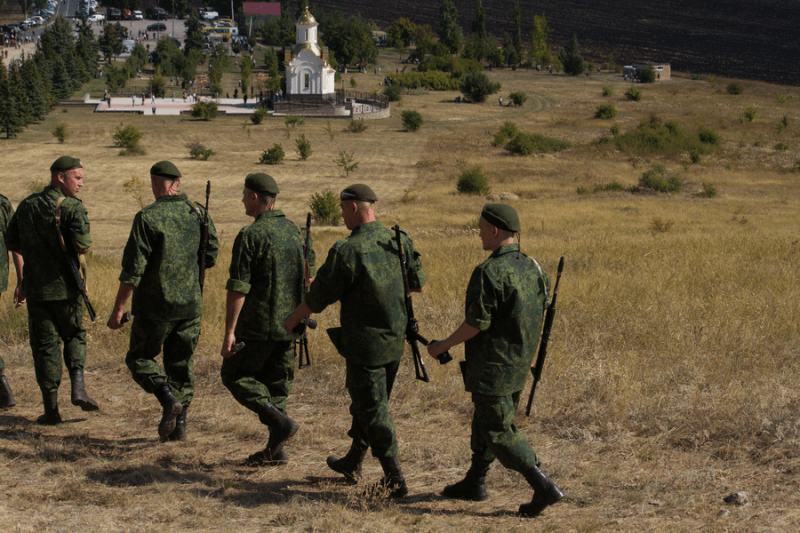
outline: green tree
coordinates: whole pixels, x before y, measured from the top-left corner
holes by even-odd
[[[544,13],[540,16],[534,16],[533,25],[531,32],[531,47],[529,51],[529,59],[536,64],[546,65],[550,62],[552,55],[552,51],[549,42],[550,35],[553,31],[547,24]]]
[[[23,130],[25,123],[22,117],[20,116],[19,105],[9,85],[8,71],[0,58],[0,130],[6,134],[6,139],[10,138]]]
[[[472,33],[477,35],[480,39],[484,40],[488,37],[485,22],[485,9],[482,5],[481,0],[476,0],[476,7],[475,18],[472,24]]]
[[[109,62],[117,57],[123,52],[124,48],[122,44],[124,28],[118,23],[112,24],[107,22],[103,28],[103,32],[99,39],[99,49],[104,56],[107,62]]]
[[[446,46],[451,54],[457,54],[461,48],[462,38],[462,29],[458,23],[458,12],[456,7],[452,0],[443,0],[439,11],[440,19],[437,29],[439,37],[439,41]]]
[[[518,1],[515,1],[514,6],[514,14],[515,32],[513,38],[513,44],[519,58],[523,57],[522,56],[522,18],[520,6]]]
[[[124,69],[116,67],[113,63],[110,63],[104,67],[104,79],[109,92],[114,93],[118,92],[125,87],[128,79],[128,75]]]
[[[267,48],[264,57],[265,65],[267,69],[268,75],[272,78],[279,77],[279,72],[278,57],[273,48]]]
[[[324,42],[338,59],[347,64],[364,64],[377,62],[378,50],[372,38],[372,25],[361,19],[361,15],[354,15],[348,18],[344,17],[341,12],[336,11],[332,17],[322,15],[318,18],[320,34],[324,35]]]
[[[246,54],[242,57],[241,69],[242,91],[243,95],[249,90],[250,84],[250,77],[252,73],[253,67],[253,61],[250,55]]]
[[[81,25],[75,45],[77,55],[80,57],[84,65],[87,76],[83,81],[88,82],[94,75],[97,71],[99,66],[98,57],[99,45],[94,36],[93,28],[90,24],[85,23]]]
[[[577,76],[584,72],[585,68],[584,60],[579,51],[579,47],[576,34],[573,38],[570,44],[559,52],[559,58],[563,66],[565,73]]]
[[[393,46],[407,48],[415,38],[417,33],[417,26],[407,18],[402,17],[397,19],[396,19],[388,29],[387,34],[390,42]]]
[[[24,91],[31,106],[31,112],[32,116],[35,121],[41,121],[50,110],[49,99],[37,66],[35,62],[30,60],[24,62],[20,68],[20,74],[22,83],[24,87]]]
[[[468,72],[460,83],[460,90],[467,99],[473,102],[484,102],[489,95],[497,93],[502,86],[498,83],[491,82],[484,72]]]
[[[297,3],[297,8],[295,18],[297,21],[308,8],[308,0],[298,0]]]
[[[206,41],[203,33],[202,26],[199,20],[199,16],[197,11],[193,10],[188,21],[188,24],[186,28],[186,37],[184,43],[184,53],[188,54],[189,50],[197,50],[203,53]]]

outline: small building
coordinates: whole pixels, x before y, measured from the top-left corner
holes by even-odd
[[[373,30],[372,33],[373,42],[374,42],[376,46],[387,46],[388,35],[386,31]]]
[[[640,77],[639,75],[642,68],[647,67],[651,67],[654,69],[656,76],[655,81],[663,81],[671,79],[671,69],[669,63],[636,62],[623,67],[623,78],[638,81]]]
[[[292,48],[286,47],[285,53],[287,95],[317,96],[322,100],[334,95],[335,89],[335,72],[327,62],[328,52],[327,46],[320,48],[317,43],[318,39],[318,24],[307,8],[296,23],[296,45]]]

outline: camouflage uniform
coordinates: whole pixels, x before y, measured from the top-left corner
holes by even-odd
[[[5,239],[8,249],[22,253],[24,263],[22,289],[27,301],[30,343],[33,355],[37,383],[44,394],[58,391],[62,374],[62,360],[59,339],[64,342],[63,360],[69,370],[84,370],[86,355],[86,335],[82,325],[83,303],[68,262],[60,248],[49,207],[46,199],[50,199],[54,205],[66,195],[55,186],[47,186],[42,193],[32,195],[21,202],[9,224]],[[74,254],[75,250],[89,248],[92,243],[89,233],[89,223],[86,209],[78,198],[66,197],[60,205],[61,229],[70,254]]]
[[[329,331],[338,351],[346,360],[346,385],[351,398],[352,425],[348,434],[353,440],[354,446],[362,448],[371,447],[373,455],[378,458],[391,458],[397,456],[398,448],[393,422],[388,409],[388,401],[403,351],[407,317],[399,258],[393,233],[378,222],[362,223],[353,230],[350,236],[337,242],[330,251],[325,263],[320,269],[306,296],[306,303],[315,314],[334,302],[341,300],[340,321],[342,327]],[[425,274],[411,240],[403,235],[403,245],[409,256],[409,283],[412,290],[425,285]]]
[[[194,382],[192,357],[200,332],[200,319],[203,309],[199,280],[198,252],[200,244],[203,209],[190,202],[184,194],[162,196],[135,216],[129,238],[123,253],[120,281],[134,286],[131,312],[134,316],[131,331],[130,348],[126,356],[126,363],[135,381],[148,393],[154,393],[157,385],[166,380],[183,406],[188,406],[193,398]],[[214,267],[218,248],[217,235],[209,216],[209,240],[206,261],[207,268]],[[163,347],[164,373],[155,360]]]
[[[8,285],[9,265],[9,253],[5,243],[5,233],[9,222],[14,213],[13,207],[9,201],[5,196],[0,195],[0,294],[6,291]],[[4,374],[4,361],[0,356],[0,375]]]
[[[245,342],[246,347],[223,361],[221,372],[222,381],[238,402],[257,413],[264,412],[259,408],[271,403],[282,412],[286,413],[286,400],[291,390],[295,356],[294,343],[297,336],[286,333],[282,324],[302,300],[304,277],[303,254],[303,236],[296,225],[289,221],[280,210],[271,210],[260,214],[253,223],[240,231],[234,243],[227,290],[246,295],[235,329],[236,342]],[[310,251],[310,276],[314,276],[314,253]]]
[[[497,459],[507,468],[521,472],[537,463],[536,455],[513,422],[521,392],[524,387],[538,343],[551,280],[529,257],[521,253],[517,244],[506,244],[494,251],[489,258],[474,270],[468,286],[466,300],[466,323],[481,331],[465,344],[465,378],[466,391],[471,393],[475,409],[472,424],[471,448],[474,454],[473,460],[487,466]]]

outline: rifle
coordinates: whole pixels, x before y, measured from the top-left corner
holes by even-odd
[[[210,181],[207,181],[206,194],[206,200],[204,218],[201,227],[201,239],[199,251],[199,284],[202,294],[204,286],[206,265],[206,255],[209,239],[209,234],[208,211],[210,191]]]
[[[96,314],[90,301],[82,278],[80,272],[77,259],[68,252],[64,237],[61,230],[56,212],[56,208],[51,199],[44,196],[49,206],[51,212],[54,217],[54,223],[59,243],[64,256],[67,260],[80,293],[81,293],[91,320],[94,322],[96,318]]]
[[[536,363],[531,369],[533,377],[533,382],[526,409],[526,416],[530,416],[531,409],[536,387],[541,378],[542,371],[547,352],[547,347],[554,318],[556,309],[556,302],[558,290],[558,286],[564,265],[564,257],[562,256],[559,262],[557,274],[557,278],[553,292],[553,297],[550,305],[545,312],[544,323]]]
[[[405,306],[407,311],[408,320],[406,330],[406,339],[411,348],[415,367],[416,379],[426,382],[430,381],[418,346],[418,342],[428,347],[429,341],[419,334],[418,322],[414,316],[411,293],[408,278],[408,266],[406,253],[403,248],[400,233],[399,225],[395,225],[393,229],[395,233],[395,238],[398,248],[404,287]],[[437,358],[440,364],[445,364],[451,361],[452,357],[448,352],[444,352]],[[429,342],[436,342],[434,339]]]
[[[317,325],[316,320],[307,317],[302,319],[295,332],[303,336],[296,341],[295,348],[300,347],[300,356],[298,362],[298,368],[301,369],[311,366],[311,361],[308,346],[307,328],[316,329]],[[310,262],[309,258],[311,249],[310,242],[310,230],[312,213],[307,213],[307,223],[305,229],[305,233],[303,249],[304,271],[302,288],[305,295],[308,291],[308,282],[310,278]]]

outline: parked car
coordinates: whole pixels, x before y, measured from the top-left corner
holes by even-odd
[[[121,11],[117,8],[116,8],[111,7],[107,8],[106,16],[109,21],[114,20],[121,20]]]
[[[166,31],[166,25],[163,23],[154,23],[147,26],[147,31],[152,32]]]
[[[154,20],[166,20],[168,17],[167,11],[162,8],[150,8],[146,10],[147,18]]]
[[[210,21],[219,16],[219,13],[215,11],[205,11],[201,13],[200,14],[200,18],[207,21]]]
[[[134,11],[133,12],[133,19],[136,20],[143,20],[143,16],[142,11],[136,10]]]
[[[90,16],[87,20],[90,22],[101,22],[105,20],[105,16],[101,13],[94,13],[96,14]]]
[[[127,20],[133,19],[132,18],[132,14],[130,10],[128,9],[122,9],[121,12],[122,19]]]

